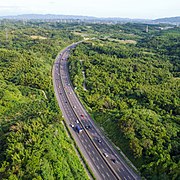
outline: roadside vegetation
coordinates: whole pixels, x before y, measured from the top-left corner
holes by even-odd
[[[90,25],[79,32],[86,34],[90,33],[91,39],[93,34],[96,39],[80,44],[72,53],[70,57],[69,64],[71,79],[78,95],[92,116],[95,121],[104,131],[114,144],[122,149],[122,150],[139,170],[146,179],[178,179],[180,176],[180,159],[179,155],[180,149],[180,141],[179,137],[180,123],[180,90],[180,29],[176,27],[167,30],[161,31],[158,24],[149,26],[149,32],[145,33],[146,25],[140,24],[126,24],[124,25]],[[125,42],[137,42],[135,43],[121,43],[122,39]],[[86,87],[84,90],[84,83]]]
[[[60,50],[74,41],[78,41],[80,39],[68,31],[61,24],[61,28],[55,28],[52,24],[36,22],[25,22],[1,21],[0,28],[0,116],[0,179],[20,180],[31,179],[45,180],[62,179],[88,179],[87,175],[76,154],[73,148],[72,141],[66,134],[62,121],[61,113],[55,99],[52,82],[51,69],[56,56]]]
[[[83,38],[87,40],[72,51],[69,62],[69,67],[72,81],[77,93],[97,124],[101,127],[109,138],[124,152],[146,179],[178,179],[180,166],[179,113],[180,100],[179,96],[180,76],[179,70],[180,66],[180,29],[175,27],[171,29],[161,30],[159,26],[163,27],[167,25],[149,25],[149,33],[145,33],[146,24],[133,24],[129,23],[121,25],[89,24],[82,24],[76,23],[66,24],[54,22],[22,21],[11,21],[3,20],[0,25],[0,143],[0,179],[8,179],[12,180],[21,179],[88,179],[86,174],[73,148],[71,139],[66,134],[62,121],[62,116],[55,99],[52,83],[51,70],[54,61],[59,51],[66,46]]]

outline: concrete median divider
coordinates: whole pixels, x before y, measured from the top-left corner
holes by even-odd
[[[106,158],[105,158],[103,154],[96,144],[93,140],[91,136],[84,126],[82,122],[81,121],[80,117],[79,116],[73,108],[72,109],[73,111],[80,123],[83,128],[85,133],[86,133],[90,140],[93,145],[99,153],[100,155],[107,165],[111,170],[115,177],[119,180],[121,179],[114,169],[113,168],[109,163]],[[70,100],[69,99],[69,98],[65,90],[64,91],[64,86],[63,82],[61,78],[61,77],[60,75],[60,79],[62,86],[63,90],[68,100],[70,105],[72,106],[70,107],[73,107]],[[61,62],[61,58],[59,61]],[[61,71],[61,69],[58,70]],[[72,88],[72,85],[71,86]]]

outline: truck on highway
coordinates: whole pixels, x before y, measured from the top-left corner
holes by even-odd
[[[77,132],[80,133],[84,130],[78,125],[75,126],[77,127],[75,127]]]

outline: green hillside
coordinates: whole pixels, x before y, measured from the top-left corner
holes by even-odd
[[[92,25],[88,28],[97,36],[97,39],[79,45],[72,53],[69,65],[71,78],[78,94],[97,124],[101,127],[110,139],[127,155],[140,171],[145,178],[150,179],[179,179],[180,160],[179,156],[180,148],[179,134],[180,126],[180,90],[180,78],[179,74],[180,62],[179,56],[180,38],[180,28],[175,28],[164,31],[160,31],[156,25],[149,26],[149,32],[145,33],[146,25],[138,24],[126,24],[124,25]],[[98,33],[102,35],[98,39]],[[85,77],[84,79],[82,71],[84,71]],[[124,40],[123,42],[118,40]]]
[[[58,179],[88,179],[88,178],[73,148],[73,142],[67,135],[62,122],[61,113],[56,102],[52,84],[51,69],[57,53],[64,47],[74,41],[79,39],[69,32],[51,27],[47,24],[36,23],[30,22],[25,25],[21,22],[16,22],[2,21],[0,27],[0,110],[0,179],[20,180],[31,179],[45,179],[49,180]]]

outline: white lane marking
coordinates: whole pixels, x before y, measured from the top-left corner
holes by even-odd
[[[125,177],[123,178],[126,180],[127,180]]]
[[[129,175],[128,174],[128,178],[131,179]]]
[[[122,171],[125,171],[123,167],[121,167]]]
[[[100,169],[98,165],[95,166],[99,169]]]
[[[101,164],[101,167],[104,168],[103,164]]]
[[[96,134],[97,134],[97,133],[96,132]],[[123,170],[124,172],[124,169]]]
[[[108,173],[106,171],[107,176],[110,177]]]
[[[95,154],[95,153],[92,149],[92,153]]]
[[[87,142],[87,139],[84,140]]]
[[[101,175],[105,178],[105,175],[102,173]]]
[[[96,158],[99,162],[99,158],[97,157]]]

